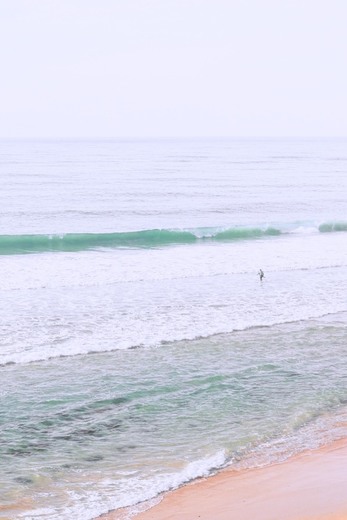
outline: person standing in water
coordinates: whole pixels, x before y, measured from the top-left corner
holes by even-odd
[[[258,273],[258,274],[260,278],[260,280],[261,282],[264,277],[265,276],[263,271],[261,268]]]

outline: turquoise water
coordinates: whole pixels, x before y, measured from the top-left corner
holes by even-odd
[[[230,241],[255,239],[268,236],[277,236],[290,232],[288,224],[283,230],[267,226],[255,228],[245,227],[238,227],[226,229],[216,228],[198,228],[194,230],[170,230],[160,229],[115,233],[102,233],[74,234],[70,233],[58,235],[0,235],[0,254],[4,255],[60,251],[67,252],[71,251],[75,252],[101,248],[145,248],[162,247],[166,245],[189,244],[205,241]],[[335,222],[333,223],[323,223],[318,226],[317,231],[323,233],[343,231],[347,231],[347,222]],[[294,228],[290,233],[296,233]],[[296,227],[292,223],[291,228]]]
[[[113,508],[135,505],[202,475],[208,475],[224,466],[249,467],[280,461],[293,454],[346,436],[347,392],[347,337],[346,158],[344,141],[223,141],[73,142],[2,142],[0,167],[2,177],[0,236],[1,297],[0,358],[0,518],[92,519]],[[256,274],[261,267],[266,274],[262,284]]]

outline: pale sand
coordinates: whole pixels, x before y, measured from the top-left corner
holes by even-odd
[[[347,520],[347,439],[313,452],[308,452],[282,463],[258,469],[239,471],[226,470],[214,476],[198,481],[166,494],[161,502],[152,508],[132,518],[139,520],[314,520]],[[106,520],[121,520],[129,517],[122,511],[115,511],[101,517]]]

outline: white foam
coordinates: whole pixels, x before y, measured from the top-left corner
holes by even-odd
[[[6,324],[0,331],[1,343],[0,363],[24,363],[56,357],[132,348],[138,346],[155,346],[164,342],[203,337],[261,326],[266,326],[323,316],[347,310],[345,293],[346,267],[315,270],[276,272],[265,271],[265,279],[261,285],[255,274],[237,274],[170,280],[146,281],[129,284],[111,284],[98,287],[43,289],[16,294],[17,306],[8,311],[5,298],[0,303],[0,309]]]
[[[155,498],[161,493],[174,489],[194,479],[210,475],[212,471],[222,467],[226,462],[226,453],[222,450],[213,455],[207,456],[201,459],[187,463],[180,471],[171,473],[161,474],[146,479],[134,478],[129,478],[124,481],[102,480],[98,482],[80,483],[78,490],[69,491],[69,506],[61,509],[49,508],[42,508],[17,515],[27,520],[35,520],[39,518],[48,518],[52,520],[91,520],[102,514],[114,509],[133,506]]]

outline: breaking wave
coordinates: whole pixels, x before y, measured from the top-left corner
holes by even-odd
[[[347,231],[347,222],[336,222],[334,223],[323,223],[317,226],[312,224],[302,223],[268,226],[257,226],[251,227],[241,226],[227,227],[223,228],[219,227],[187,229],[156,229],[126,232],[104,233],[82,233],[46,234],[0,235],[0,255],[54,252],[75,252],[101,248],[155,248],[173,245],[181,245],[198,243],[204,241],[226,242],[273,237],[289,233],[293,234],[317,232],[325,233]]]

